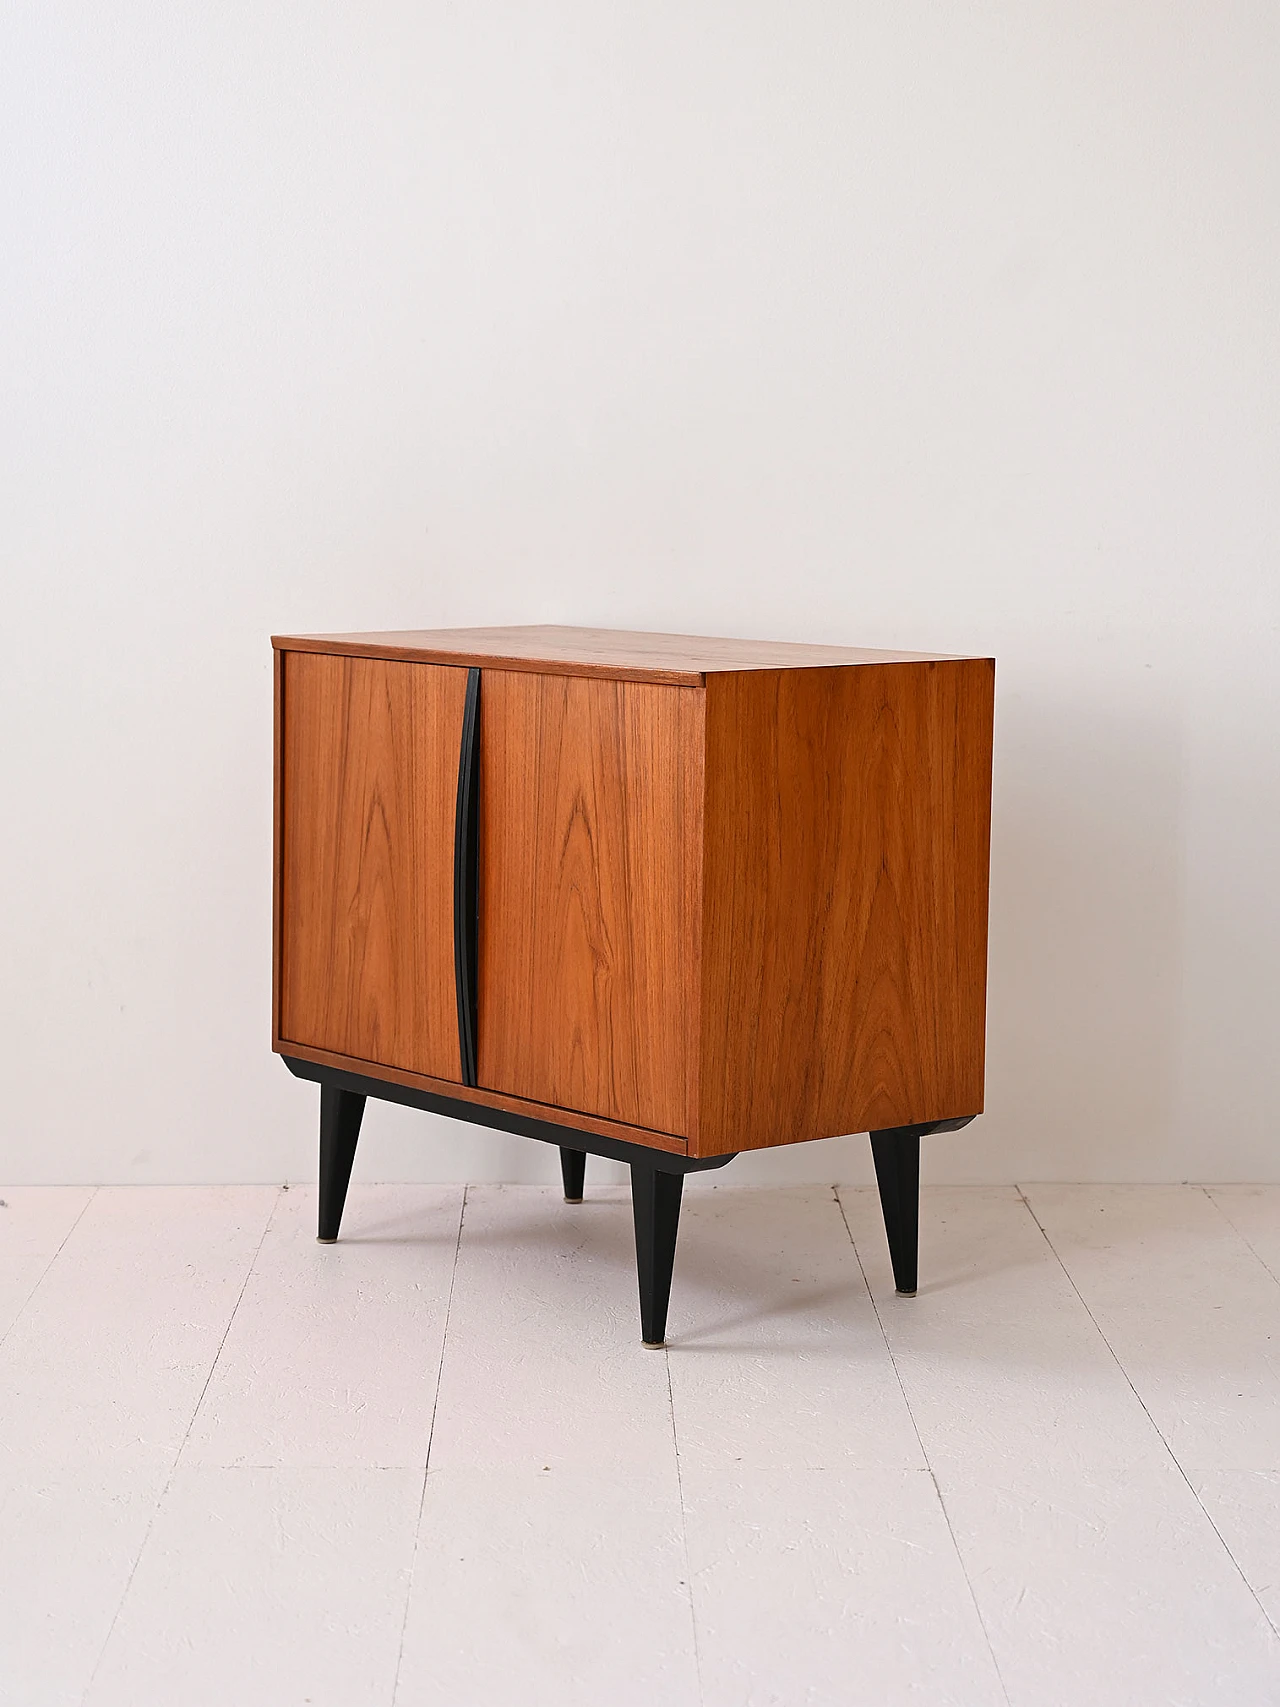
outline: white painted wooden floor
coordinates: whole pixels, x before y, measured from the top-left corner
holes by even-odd
[[[583,1207],[525,1187],[353,1187],[339,1246],[316,1245],[312,1192],[261,1188],[0,1189],[0,1701],[7,1707],[328,1707],[511,1704],[521,1707],[852,1707],[860,1703],[1035,1707],[1257,1707],[1280,1694],[1280,1188],[935,1188],[924,1195],[921,1295],[895,1297],[873,1192],[813,1188],[760,1191],[689,1182],[666,1353],[640,1348],[628,1200],[590,1178]]]

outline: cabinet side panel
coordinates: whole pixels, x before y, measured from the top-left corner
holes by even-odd
[[[481,1087],[683,1137],[695,1130],[697,1096],[695,1044],[698,1024],[703,690],[689,687],[485,669],[481,689],[481,867],[478,1079]]]
[[[273,653],[273,864],[271,1025],[273,1050],[280,1045],[281,992],[281,945],[283,924],[282,881],[283,840],[282,831],[283,786],[284,653],[276,649]]]
[[[280,877],[280,1044],[294,1042],[443,1079],[460,1079],[453,949],[453,846],[458,759],[467,671],[458,668],[289,652],[284,657]]]
[[[993,663],[979,660],[721,675],[707,682],[701,1155],[978,1113],[983,1102]]]

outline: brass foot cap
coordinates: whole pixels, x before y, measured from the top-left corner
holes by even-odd
[[[336,1236],[333,1238],[328,1238],[318,1237],[317,1242],[326,1245],[332,1245],[338,1243]]]
[[[661,1349],[665,1348],[665,1340],[661,1341],[644,1341],[643,1345],[645,1349]]]
[[[915,1297],[917,1294],[916,1289],[908,1289],[896,1288],[897,1294],[904,1297]]]
[[[580,1204],[584,1201],[582,1197],[565,1197],[564,1201],[567,1204]]]

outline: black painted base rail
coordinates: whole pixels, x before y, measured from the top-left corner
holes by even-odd
[[[735,1154],[704,1158],[680,1156],[496,1108],[455,1099],[285,1056],[285,1064],[295,1076],[319,1084],[321,1091],[318,1238],[326,1244],[337,1240],[365,1105],[370,1096],[550,1143],[559,1148],[565,1199],[572,1204],[583,1200],[586,1154],[596,1154],[630,1164],[642,1333],[646,1347],[664,1345],[684,1174],[724,1167]],[[871,1132],[871,1142],[896,1289],[911,1296],[917,1289],[920,1138],[928,1134],[961,1129],[973,1116]]]

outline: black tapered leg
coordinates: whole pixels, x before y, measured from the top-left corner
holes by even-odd
[[[324,1243],[336,1242],[350,1179],[366,1098],[362,1094],[321,1085],[318,1239]]]
[[[584,1192],[586,1153],[560,1146],[560,1157],[565,1201],[569,1203],[582,1203]]]
[[[680,1209],[683,1175],[660,1170],[645,1163],[632,1162],[631,1173],[643,1343],[653,1349],[664,1344]]]
[[[918,1261],[920,1135],[918,1128],[901,1128],[871,1132],[870,1138],[896,1289],[901,1294],[914,1295],[917,1289]]]

